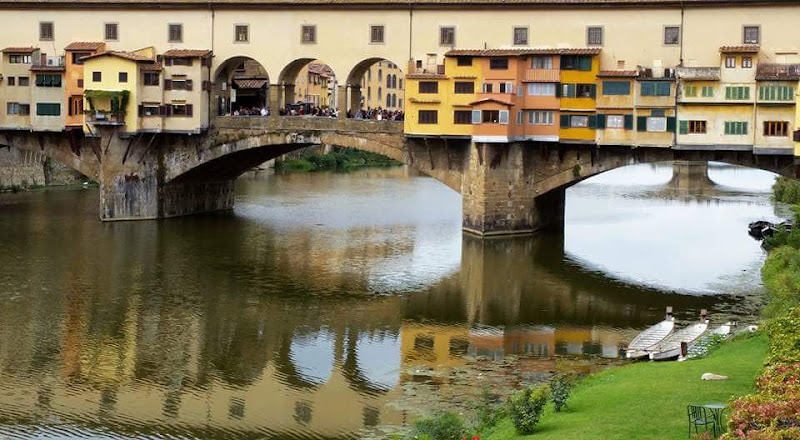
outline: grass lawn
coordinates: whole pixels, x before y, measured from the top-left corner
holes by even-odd
[[[744,395],[753,391],[754,380],[762,368],[767,345],[765,335],[734,340],[725,344],[704,359],[682,362],[667,362],[663,363],[643,362],[610,369],[589,377],[578,384],[573,390],[566,412],[555,413],[549,405],[535,434],[528,436],[518,436],[509,419],[504,420],[482,439],[497,440],[529,438],[534,439],[603,439],[686,439],[688,435],[686,404],[719,402],[726,403],[731,397]],[[700,376],[707,372],[729,376],[727,381],[701,381]]]

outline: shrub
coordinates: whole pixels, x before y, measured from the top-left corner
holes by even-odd
[[[794,307],[800,306],[800,250],[790,246],[784,246],[771,251],[762,269],[762,280],[768,291],[769,302],[765,311],[766,316],[781,316]],[[800,227],[796,232],[800,238]]]
[[[800,182],[790,178],[784,177],[778,177],[775,182],[772,188],[773,190],[773,195],[772,197],[774,201],[779,202],[793,204],[800,203]]]
[[[769,344],[767,356],[767,364],[791,364],[800,362],[800,307],[796,307],[789,312],[786,316],[771,319],[763,326],[769,337]]]
[[[783,439],[782,435],[787,432],[793,432],[800,433],[800,399],[786,399],[759,394],[746,396],[731,402],[731,412],[729,418],[729,434],[725,437],[732,439],[738,438],[753,439]]]
[[[505,415],[502,400],[499,394],[493,393],[488,386],[484,386],[476,404],[475,410],[477,421],[478,429],[481,430],[495,426]]]
[[[549,389],[545,384],[536,388],[528,387],[513,394],[508,401],[508,411],[511,419],[518,433],[525,435],[533,433],[540,419],[545,406],[549,398]]]
[[[757,387],[760,393],[767,395],[787,398],[791,397],[800,398],[800,363],[796,363],[789,365],[773,365],[765,368],[762,374],[757,381]]]
[[[457,414],[446,412],[436,416],[419,419],[415,424],[414,434],[416,438],[426,438],[430,440],[461,440],[465,435],[467,431],[463,421]]]
[[[563,374],[556,374],[550,381],[551,396],[555,411],[560,412],[563,408],[567,407],[567,401],[570,395],[572,386],[572,382],[568,376]]]

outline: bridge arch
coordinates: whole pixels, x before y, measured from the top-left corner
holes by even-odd
[[[405,75],[400,65],[387,58],[377,57],[370,57],[356,63],[351,69],[345,82],[348,102],[346,107],[353,115],[357,110],[378,107],[392,111],[402,111],[405,100],[404,83]]]
[[[212,115],[226,115],[246,109],[261,108],[269,108],[270,98],[270,79],[267,71],[263,64],[254,58],[244,55],[238,55],[227,59],[218,66],[213,75],[213,90]]]
[[[337,75],[333,68],[326,61],[314,58],[302,57],[289,62],[281,71],[278,77],[278,83],[281,95],[279,109],[283,111],[289,104],[305,103],[317,108],[336,108],[338,99]]]

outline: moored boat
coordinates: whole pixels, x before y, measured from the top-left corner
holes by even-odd
[[[626,355],[627,359],[640,359],[648,356],[651,349],[674,332],[674,318],[672,315],[671,307],[667,307],[667,317],[662,321],[644,330],[631,341],[627,348]]]
[[[682,351],[682,344],[686,344],[687,352],[689,347],[697,341],[708,329],[709,323],[704,312],[701,316],[700,322],[681,329],[673,333],[649,349],[649,359],[657,361],[675,359],[684,354]]]

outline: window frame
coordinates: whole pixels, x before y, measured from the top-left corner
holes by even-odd
[[[167,39],[168,43],[183,43],[184,38],[183,27],[183,23],[168,23],[168,34]],[[179,29],[179,39],[173,39],[173,29]]]
[[[433,80],[426,80],[424,81],[418,81],[418,94],[439,94],[439,81]],[[423,89],[423,84],[430,86],[431,84],[436,85],[431,89]]]
[[[52,21],[39,21],[39,41],[55,41],[55,35],[54,22]],[[45,26],[49,26],[49,36],[45,35]]]
[[[667,128],[668,123],[667,122],[668,118],[665,116],[651,116],[646,116],[646,132],[663,133],[668,131]],[[651,129],[651,124],[658,122],[663,121],[663,130],[659,127],[655,127],[658,129]]]
[[[450,47],[454,47],[456,44],[456,29],[457,29],[455,25],[439,25],[439,46]],[[446,43],[444,36],[445,36],[444,31],[446,30],[451,31],[451,37],[452,41]]]
[[[748,24],[750,25],[742,25],[742,44],[753,45],[760,45],[761,35],[761,25]],[[750,29],[755,29],[756,33],[756,37],[754,42],[748,42],[747,35],[747,31]]]
[[[119,41],[119,22],[104,22],[104,41],[110,41],[115,42]],[[109,32],[110,26],[113,26],[114,32],[114,38],[109,38]]]
[[[145,86],[159,86],[161,85],[160,74],[157,72],[143,72],[142,79],[144,87]],[[148,81],[148,77],[152,78],[154,76],[155,78],[155,83],[152,83],[152,81]]]
[[[318,39],[317,26],[316,24],[301,24],[301,44],[316,44]],[[307,39],[306,40],[307,31],[311,31],[309,35],[313,38]]]
[[[118,72],[118,82],[121,83],[128,83],[128,72],[127,72],[122,71]]]
[[[383,24],[369,24],[369,44],[374,44],[381,45],[386,44],[386,26]],[[380,41],[374,39],[375,33],[374,33],[376,29],[380,29]]]
[[[569,115],[569,128],[589,128],[589,115]],[[582,121],[585,120],[585,124],[577,123],[574,121]]]
[[[17,77],[17,86],[22,87],[29,87],[30,85],[30,77],[28,76],[21,76]],[[59,85],[57,86],[52,86],[55,87],[61,87],[61,81],[59,81]],[[61,79],[61,75],[55,75],[53,76],[57,76]]]
[[[725,59],[725,68],[736,68],[736,56],[726,56]]]
[[[468,125],[472,124],[472,110],[454,110],[453,115],[453,123],[456,125]],[[466,121],[463,120],[464,115],[466,115]],[[460,121],[459,116],[462,116]]]
[[[249,23],[234,23],[234,38],[233,40],[234,44],[250,44],[250,28]],[[239,34],[240,36],[239,29],[244,27],[245,33],[245,39],[239,39]]]
[[[742,56],[741,59],[741,67],[744,68],[752,68],[753,64],[752,57],[748,56]]]
[[[475,94],[475,81],[454,81],[454,94]],[[465,86],[463,85],[469,84],[469,91]],[[461,90],[459,89],[459,85],[462,85]]]
[[[604,114],[605,120],[605,129],[618,129],[625,130],[625,115],[619,114]],[[614,121],[619,120],[618,126],[610,124],[611,119],[612,117]]]
[[[708,125],[706,120],[688,120],[687,129],[687,134],[707,134],[707,125]]]
[[[601,83],[601,92],[603,96],[631,96],[631,82],[626,80],[602,80]],[[627,88],[626,93],[619,93],[615,90],[611,90],[607,93],[606,87],[609,86],[620,87],[624,84]]]
[[[528,120],[528,125],[541,126],[550,126],[554,125],[555,121],[554,114],[556,113],[552,110],[533,110],[529,111]]]
[[[93,71],[92,74],[92,82],[102,82],[102,71]]]
[[[434,125],[438,124],[438,110],[424,109],[418,109],[417,120],[418,124],[425,125]],[[423,113],[427,115],[433,115],[432,121],[427,119],[428,118],[423,119]]]
[[[604,42],[604,26],[592,25],[587,25],[586,28],[586,42],[587,46],[603,46]],[[593,29],[595,31],[599,31],[599,42],[592,42],[592,33]]]
[[[763,128],[762,135],[765,137],[785,137],[789,136],[789,121],[763,121]],[[783,128],[780,130],[776,129],[778,128]],[[770,128],[768,131],[768,127]]]
[[[530,43],[530,28],[527,26],[512,26],[512,45],[517,46],[528,46]],[[517,31],[524,31],[524,42],[518,42],[517,37]]]
[[[662,33],[662,45],[672,47],[676,46],[680,46],[681,42],[682,35],[681,30],[681,25],[664,25]],[[675,42],[671,43],[667,41],[667,34],[668,30],[672,30],[673,29],[677,31],[677,37]]]
[[[494,58],[494,57],[489,59],[489,70],[509,70],[509,58],[502,57]]]
[[[531,64],[530,62],[531,69],[539,69],[546,70],[553,69],[553,56],[543,55],[536,55],[531,57]],[[537,61],[543,61],[548,60],[542,64],[546,67],[537,67]]]

